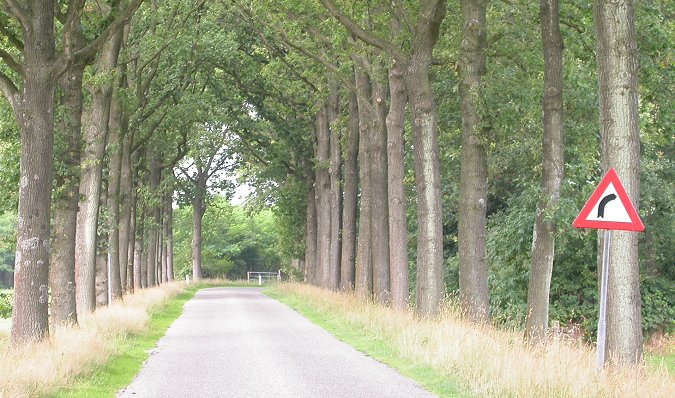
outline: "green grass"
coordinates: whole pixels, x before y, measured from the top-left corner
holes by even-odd
[[[171,299],[164,305],[150,312],[150,323],[144,332],[130,335],[125,339],[119,341],[115,351],[106,364],[96,367],[89,373],[78,377],[73,384],[53,394],[48,395],[49,398],[92,398],[115,397],[117,392],[129,384],[140,370],[144,362],[148,357],[148,351],[155,347],[157,342],[165,333],[174,320],[182,314],[184,304],[192,298],[197,291],[204,288],[219,287],[258,287],[243,281],[236,281],[223,284],[215,284],[207,282],[190,285],[186,291]]]
[[[374,359],[395,369],[400,373],[416,382],[427,390],[441,397],[447,397],[454,398],[471,396],[461,388],[461,384],[447,375],[433,368],[415,363],[408,359],[400,356],[394,346],[387,340],[372,334],[367,331],[349,324],[348,320],[337,314],[319,310],[307,302],[294,295],[283,293],[272,287],[264,290],[265,294],[287,305],[313,322],[326,330],[342,341]]]
[[[675,353],[663,354],[655,354],[649,353],[645,355],[645,361],[648,367],[655,369],[663,367],[667,370],[670,375],[675,375]]]
[[[116,350],[106,364],[94,368],[90,373],[78,377],[72,385],[48,396],[52,398],[85,398],[114,397],[119,390],[129,384],[140,370],[144,362],[148,357],[148,350],[153,348],[175,319],[182,314],[184,304],[193,297],[199,289],[217,286],[205,283],[200,283],[189,287],[186,291],[171,299],[164,305],[151,311],[149,324],[144,332],[130,335],[125,339],[120,340]]]

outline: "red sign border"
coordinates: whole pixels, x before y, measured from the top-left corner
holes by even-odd
[[[601,181],[572,224],[576,228],[588,228],[595,229],[616,230],[635,231],[639,232],[644,231],[645,228],[641,220],[627,194],[614,168],[610,168]],[[610,183],[614,185],[619,199],[622,203],[627,212],[631,222],[615,222],[592,220],[586,219],[593,209],[596,203],[602,199],[601,197]]]

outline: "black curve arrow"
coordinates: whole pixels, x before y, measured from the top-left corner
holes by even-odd
[[[606,205],[613,200],[614,200],[618,197],[614,194],[610,194],[606,196],[600,201],[598,208],[598,212],[597,217],[600,218],[604,218],[604,210]]]

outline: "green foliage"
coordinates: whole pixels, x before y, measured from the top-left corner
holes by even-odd
[[[225,277],[232,280],[246,278],[246,271],[276,271],[281,267],[276,241],[275,217],[269,210],[249,215],[241,206],[233,206],[224,197],[216,197],[214,203],[208,207],[203,219],[203,232],[202,269],[204,277]],[[175,246],[175,273],[177,278],[182,278],[186,275],[191,275],[192,208],[188,207],[176,209],[174,226]]]
[[[641,284],[641,292],[643,304],[642,320],[644,330],[648,333],[658,332],[662,333],[671,334],[675,333],[675,284],[673,284],[672,279],[662,278],[644,278]]]
[[[11,317],[12,311],[12,293],[0,291],[0,318],[7,318]]]

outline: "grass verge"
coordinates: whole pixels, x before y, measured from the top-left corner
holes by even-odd
[[[106,363],[95,367],[92,371],[80,376],[69,386],[46,396],[50,398],[95,398],[114,397],[118,391],[131,383],[149,356],[149,352],[164,335],[171,324],[182,314],[184,304],[192,298],[199,289],[221,286],[236,287],[251,287],[250,283],[228,282],[222,282],[208,282],[190,285],[184,292],[164,303],[161,307],[151,310],[148,326],[143,331],[131,334],[119,341],[115,348],[115,352]]]
[[[150,320],[147,328],[139,333],[133,333],[121,340],[115,348],[115,352],[106,363],[95,367],[92,371],[75,379],[73,385],[66,387],[55,393],[46,396],[56,398],[75,398],[114,397],[117,391],[129,384],[140,370],[144,362],[149,357],[149,352],[164,335],[169,326],[182,312],[184,304],[193,297],[199,287],[195,286],[189,288],[184,292],[171,299],[160,308],[153,309],[150,313]]]
[[[580,398],[599,397],[672,397],[675,390],[675,379],[664,366],[641,365],[637,366],[617,365],[607,366],[600,375],[595,372],[595,348],[554,336],[545,343],[532,345],[524,342],[520,330],[501,330],[487,325],[477,326],[464,321],[454,306],[446,305],[439,317],[432,319],[418,318],[410,311],[398,311],[360,299],[352,294],[337,293],[302,284],[284,284],[269,290],[269,295],[285,303],[356,348],[395,368],[438,395],[451,397],[463,395],[482,397],[576,397]]]
[[[462,390],[460,382],[433,368],[410,360],[401,356],[395,344],[384,336],[362,329],[338,313],[325,311],[313,305],[311,301],[307,301],[303,297],[275,287],[264,289],[265,294],[287,305],[313,322],[328,331],[342,341],[369,356],[395,369],[403,375],[413,380],[427,390],[441,397],[457,398],[470,396],[467,392]]]

